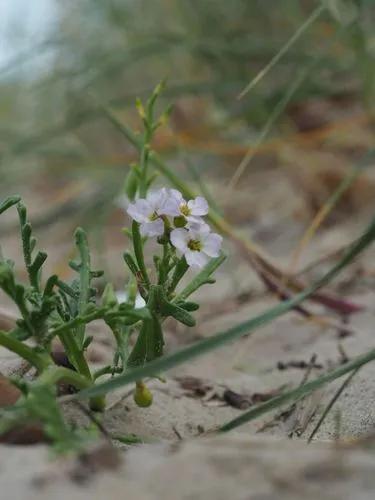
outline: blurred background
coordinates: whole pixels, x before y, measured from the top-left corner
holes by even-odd
[[[87,228],[98,264],[114,278],[123,273],[121,254],[127,241],[120,229],[127,223],[121,205],[124,181],[130,165],[137,157],[133,148],[104,115],[101,105],[109,107],[118,119],[140,132],[141,127],[135,107],[136,96],[145,99],[163,78],[168,82],[160,102],[160,109],[171,103],[175,106],[169,123],[159,131],[153,145],[175,172],[205,194],[230,224],[265,247],[267,251],[287,263],[313,217],[374,144],[375,84],[375,6],[373,0],[230,0],[32,0],[0,0],[0,198],[16,193],[23,195],[40,238],[40,245],[50,251],[49,265],[60,274],[69,273],[66,263],[73,250],[72,235],[77,224]],[[366,168],[348,187],[318,228],[323,239],[327,229],[345,227],[332,243],[332,230],[320,252],[331,250],[355,236],[349,223],[364,225],[374,208],[375,180],[372,168]],[[17,228],[14,214],[1,220],[0,240],[6,254],[18,255]],[[239,94],[279,52],[280,57],[267,73],[239,100]],[[305,258],[315,257],[313,246]],[[290,46],[280,54],[289,40]]]

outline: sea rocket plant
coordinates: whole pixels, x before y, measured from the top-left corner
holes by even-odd
[[[125,185],[125,192],[131,202],[126,209],[132,220],[131,231],[127,231],[132,241],[133,251],[124,253],[125,261],[134,277],[133,282],[151,314],[151,320],[143,322],[133,349],[129,355],[122,355],[128,368],[139,366],[160,356],[163,351],[163,339],[162,326],[164,318],[170,316],[188,326],[194,326],[196,321],[190,313],[200,306],[186,300],[188,296],[203,285],[212,282],[212,274],[224,259],[221,249],[222,237],[212,232],[204,219],[209,209],[206,199],[202,195],[186,199],[180,190],[163,188],[155,190],[151,187],[156,174],[150,171],[151,142],[155,131],[166,119],[167,111],[158,120],[154,120],[154,106],[156,97],[160,91],[159,86],[145,106],[139,102],[137,106],[145,128],[140,144],[140,163],[131,167]],[[162,247],[161,256],[157,250],[153,256],[154,272],[146,263],[144,252],[148,239],[154,239]],[[142,406],[151,403],[143,382],[139,381],[136,387],[135,401]],[[189,285],[179,292],[178,286],[190,267],[198,273]]]
[[[159,85],[143,109],[142,102],[137,104],[144,126],[144,135],[139,141],[140,161],[131,167],[125,183],[125,194],[131,202],[126,209],[132,220],[129,244],[130,248],[122,255],[130,273],[125,290],[119,296],[111,283],[107,283],[101,293],[92,286],[93,280],[103,276],[104,272],[92,269],[87,236],[83,229],[78,228],[75,235],[78,258],[68,264],[77,275],[71,282],[62,281],[56,274],[42,280],[42,268],[48,254],[35,249],[36,243],[26,209],[18,196],[10,197],[0,204],[0,214],[16,205],[19,217],[25,266],[28,278],[28,284],[18,283],[14,262],[4,259],[0,248],[0,288],[17,306],[20,316],[13,330],[9,332],[0,331],[0,345],[18,355],[35,368],[35,380],[13,380],[22,394],[16,405],[0,410],[0,437],[14,427],[21,426],[30,421],[40,422],[46,437],[61,451],[77,448],[82,441],[78,434],[65,420],[57,400],[59,385],[62,381],[77,390],[93,388],[104,375],[115,377],[135,368],[139,368],[163,355],[164,347],[163,329],[164,319],[171,317],[190,328],[196,324],[192,313],[198,309],[199,305],[187,299],[202,286],[214,282],[212,275],[225,258],[221,251],[222,237],[212,232],[203,218],[208,214],[208,203],[201,195],[187,201],[179,190],[163,188],[154,190],[151,186],[156,174],[150,170],[151,141],[154,132],[167,116],[166,112],[155,121],[153,115],[155,101],[161,89]],[[95,320],[102,320],[112,332],[115,345],[113,359],[109,365],[94,369],[87,360],[87,349],[94,338],[86,333],[86,325]],[[142,379],[136,381],[134,400],[140,406],[150,406],[153,396]],[[105,411],[105,396],[90,396],[89,405],[92,411]],[[145,252],[149,238],[157,242],[155,254],[152,268]],[[181,281],[190,267],[197,270],[191,281],[180,288]],[[63,360],[59,366],[54,351],[55,340],[62,347]]]

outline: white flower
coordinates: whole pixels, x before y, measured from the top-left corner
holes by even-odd
[[[171,208],[175,203],[177,211],[175,216],[183,216],[188,222],[198,224],[203,224],[201,217],[207,215],[209,207],[207,202],[205,198],[199,196],[192,200],[186,202],[180,192],[174,189],[169,190],[171,196],[170,203]]]
[[[219,235],[214,233],[210,233],[207,225],[205,224],[206,227],[201,227],[187,230],[182,228],[173,230],[170,236],[173,246],[177,249],[180,254],[184,255],[189,266],[197,268],[201,268],[208,262],[210,258],[219,256],[222,241],[222,237]]]
[[[156,191],[152,191],[147,195],[146,199],[138,199],[128,207],[127,212],[134,220],[140,224],[140,233],[144,236],[158,236],[163,234],[164,230],[164,223],[160,216],[165,215],[169,215],[173,216],[176,211],[176,203],[172,201],[170,196],[166,189],[164,188]]]

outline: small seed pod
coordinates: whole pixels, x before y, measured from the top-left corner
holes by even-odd
[[[150,407],[153,401],[153,396],[151,392],[143,382],[137,382],[136,384],[136,388],[133,396],[135,403],[140,407]]]

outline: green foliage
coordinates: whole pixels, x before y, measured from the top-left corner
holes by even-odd
[[[178,259],[168,251],[159,262],[158,284],[152,284],[148,275],[143,254],[145,241],[140,237],[138,224],[133,224],[132,239],[135,260],[129,252],[125,252],[124,259],[130,271],[136,277],[138,290],[146,298],[146,307],[135,308],[133,300],[119,304],[112,285],[107,283],[100,299],[92,285],[94,279],[102,276],[103,272],[92,270],[90,254],[86,233],[79,227],[75,233],[75,240],[79,260],[70,262],[70,268],[79,275],[68,284],[54,275],[42,281],[42,268],[47,256],[44,252],[36,251],[36,241],[27,214],[27,210],[18,197],[10,197],[0,205],[2,213],[16,204],[20,222],[23,257],[29,280],[29,285],[18,283],[15,275],[13,262],[2,259],[0,263],[0,288],[16,303],[21,316],[15,329],[9,332],[0,332],[0,344],[32,364],[39,373],[34,382],[16,381],[23,391],[23,395],[15,406],[2,412],[0,422],[0,432],[4,432],[27,421],[36,421],[42,424],[46,438],[52,442],[57,450],[63,452],[78,448],[84,442],[64,420],[56,399],[56,385],[63,380],[79,389],[92,387],[98,377],[107,373],[123,373],[136,367],[142,367],[162,356],[164,343],[162,328],[162,321],[169,316],[188,326],[192,326],[196,323],[190,313],[198,308],[198,304],[184,300],[194,291],[210,281],[210,277],[224,257],[212,260],[200,274],[177,296],[174,291],[187,269],[184,259]],[[112,366],[106,367],[98,373],[92,374],[84,353],[92,339],[86,335],[86,324],[101,318],[112,330],[117,345]],[[51,348],[52,342],[55,337],[60,339],[72,369],[59,367],[54,364]],[[152,396],[141,380],[137,380],[136,398],[143,407],[152,403]],[[104,398],[94,396],[90,401],[91,408],[100,411],[104,409]],[[131,334],[138,334],[134,346],[130,347],[129,341]],[[33,342],[34,348],[27,345],[26,340]],[[130,281],[129,291],[133,288]]]
[[[42,272],[48,254],[36,250],[37,243],[26,209],[19,197],[14,196],[6,199],[0,206],[0,214],[16,205],[19,218],[23,256],[29,283],[26,285],[17,281],[12,261],[0,259],[0,287],[15,303],[21,316],[15,329],[10,332],[0,332],[0,344],[33,365],[37,371],[37,377],[31,382],[15,381],[24,393],[14,407],[3,412],[0,421],[0,433],[31,420],[41,424],[45,435],[60,452],[78,448],[81,442],[76,432],[65,422],[57,401],[57,385],[63,381],[79,390],[95,386],[98,378],[106,374],[122,374],[137,367],[144,367],[163,355],[164,342],[162,324],[165,318],[171,317],[190,327],[195,325],[195,320],[190,313],[198,308],[198,304],[186,301],[188,295],[211,280],[211,275],[224,258],[214,259],[178,296],[175,291],[188,268],[185,258],[177,258],[175,250],[169,240],[170,227],[164,220],[165,230],[160,240],[162,256],[155,255],[155,282],[145,263],[144,251],[147,241],[141,236],[138,222],[133,222],[131,236],[132,252],[124,252],[124,260],[131,274],[127,290],[127,301],[119,304],[112,283],[107,283],[100,298],[93,284],[94,280],[103,276],[103,271],[92,270],[90,252],[86,232],[81,228],[76,229],[74,236],[78,259],[68,263],[77,276],[70,282],[64,282],[55,274],[43,281]],[[150,145],[154,132],[167,119],[168,109],[158,118],[154,120],[154,105],[163,86],[159,85],[144,106],[139,100],[137,105],[145,130],[140,146],[140,165],[134,168],[137,177],[133,189],[133,195],[145,195],[155,176],[150,167],[151,149]],[[86,351],[93,338],[85,334],[87,324],[100,318],[112,331],[116,344],[112,364],[92,373],[86,358]],[[141,380],[137,378],[134,398],[139,406],[149,406],[152,402],[152,395]],[[69,363],[67,368],[55,365],[51,344],[56,337],[60,340]],[[90,400],[90,409],[103,412],[105,406],[104,396],[93,396]],[[135,308],[135,287],[146,302],[145,307]],[[133,345],[129,342],[132,337],[136,337]],[[32,347],[24,341],[32,342]]]

